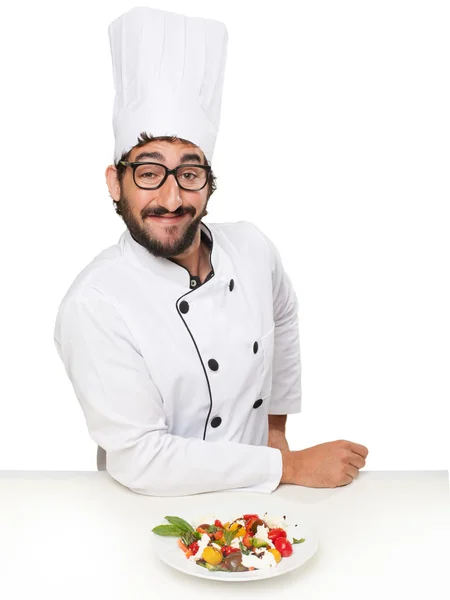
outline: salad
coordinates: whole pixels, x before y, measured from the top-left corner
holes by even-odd
[[[167,522],[152,529],[153,533],[163,536],[172,536],[178,538],[178,545],[188,559],[198,565],[211,571],[244,572],[269,567],[276,567],[282,560],[291,556],[294,552],[293,546],[304,542],[305,538],[296,539],[289,534],[286,518],[269,518],[266,512],[261,519],[258,514],[245,514],[232,521],[222,523],[219,519],[209,518],[196,527],[179,517],[173,516],[165,516]]]

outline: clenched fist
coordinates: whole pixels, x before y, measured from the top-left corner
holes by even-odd
[[[364,467],[368,452],[367,447],[345,440],[339,440],[321,444],[299,451],[283,451],[283,472],[281,483],[293,484],[316,488],[332,488],[349,484],[358,474],[360,469]]]

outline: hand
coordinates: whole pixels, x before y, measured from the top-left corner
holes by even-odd
[[[317,445],[300,451],[288,452],[282,451],[283,461],[283,472],[281,483],[287,483],[316,488],[332,488],[350,484],[359,473],[359,469],[363,468],[368,454],[368,449],[364,446],[345,440],[338,440]]]

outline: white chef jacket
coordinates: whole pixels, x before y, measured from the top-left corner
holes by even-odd
[[[212,278],[196,288],[191,288],[189,271],[171,260],[153,256],[125,230],[118,243],[100,253],[76,278],[60,305],[55,326],[55,344],[85,416],[90,436],[106,454],[106,469],[113,478],[136,493],[159,496],[177,496],[222,490],[247,491],[270,493],[279,485],[282,473],[282,458],[280,450],[268,447],[268,415],[299,413],[301,408],[300,359],[297,297],[274,244],[252,222],[201,224],[202,231],[211,241]]]

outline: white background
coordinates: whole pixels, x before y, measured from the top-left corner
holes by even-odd
[[[450,396],[449,171],[450,148],[449,3],[433,1],[323,1],[294,2],[152,1],[148,6],[225,21],[230,33],[221,122],[212,165],[219,181],[205,222],[252,220],[276,242],[299,297],[303,380],[303,413],[289,418],[288,438],[293,450],[341,438],[364,444],[370,449],[366,470],[449,469],[448,417]],[[2,365],[0,381],[0,469],[95,470],[96,446],[88,435],[85,420],[53,343],[53,327],[59,303],[76,275],[100,251],[116,242],[124,229],[107,192],[103,171],[113,158],[113,82],[107,26],[113,19],[139,3],[122,1],[22,2],[3,7],[0,23],[0,57],[2,78],[0,155],[2,212],[1,327]],[[267,171],[280,174],[264,181]]]

